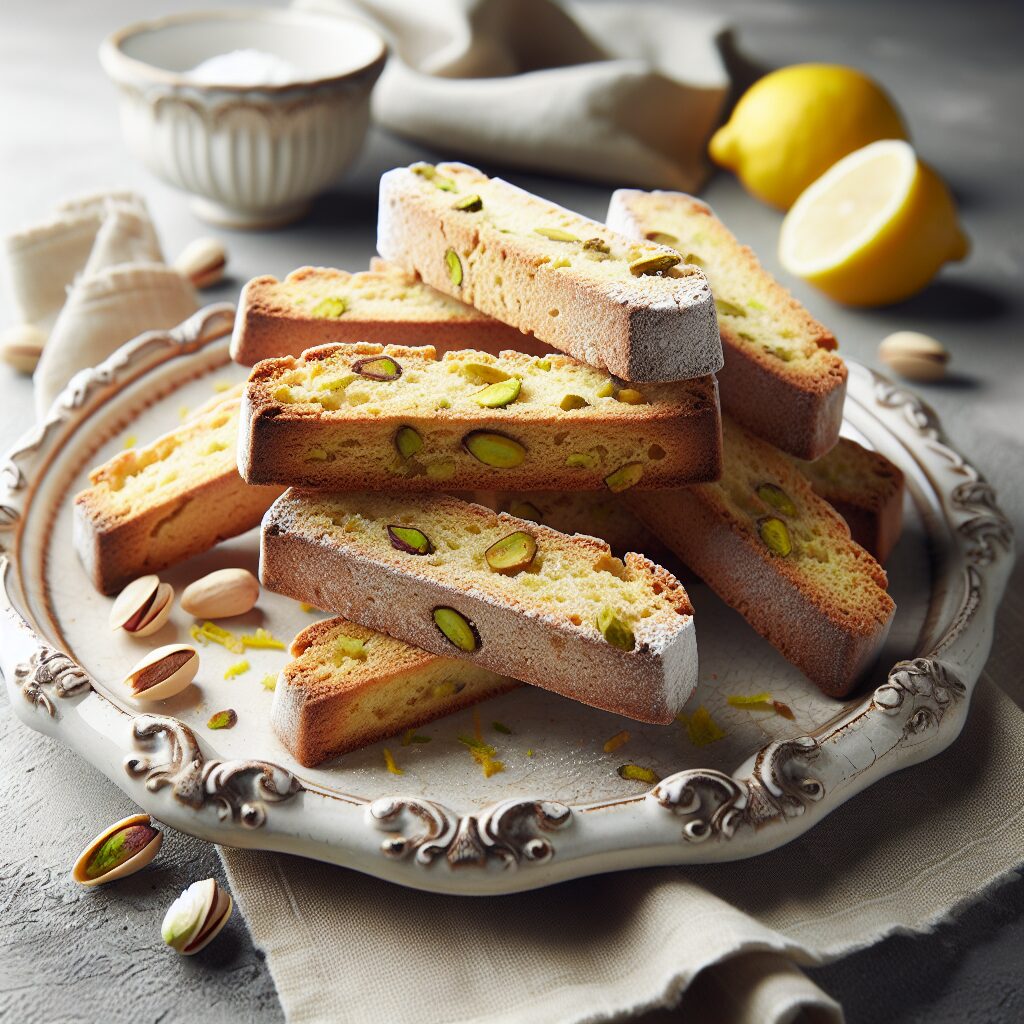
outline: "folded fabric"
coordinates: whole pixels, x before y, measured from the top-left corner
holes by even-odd
[[[373,25],[388,38],[393,53],[373,95],[373,114],[382,125],[451,156],[619,184],[695,191],[707,175],[706,142],[721,116],[729,81],[719,50],[728,32],[722,20],[696,12],[646,4],[561,4],[550,0],[343,0],[295,0],[298,7],[355,16]]]

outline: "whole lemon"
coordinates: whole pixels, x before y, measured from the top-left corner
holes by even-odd
[[[799,194],[843,156],[881,138],[908,139],[908,133],[900,114],[881,85],[855,69],[839,65],[801,64],[774,71],[757,81],[739,100],[728,122],[715,133],[709,145],[710,156],[718,164],[735,172],[749,192],[779,209],[788,209]]]

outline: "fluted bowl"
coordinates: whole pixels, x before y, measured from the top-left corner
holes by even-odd
[[[118,90],[122,128],[130,150],[155,175],[193,195],[193,210],[206,221],[233,227],[265,227],[286,223],[304,214],[312,198],[337,180],[359,154],[369,124],[371,91],[384,66],[387,46],[376,32],[355,19],[282,9],[198,12],[133,24],[114,33],[101,44],[100,61]],[[255,50],[281,58],[296,69],[295,80],[284,84],[212,84],[189,74],[202,61],[237,50]]]

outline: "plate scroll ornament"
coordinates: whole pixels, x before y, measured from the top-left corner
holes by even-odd
[[[358,796],[333,789],[275,761],[282,754],[258,747],[237,757],[208,758],[192,727],[174,718],[120,709],[61,646],[39,622],[32,599],[40,579],[27,554],[42,543],[37,531],[49,511],[44,478],[71,433],[90,428],[95,411],[120,400],[120,390],[153,370],[174,387],[224,365],[226,344],[209,345],[231,331],[233,308],[223,304],[206,308],[172,331],[153,332],[130,342],[99,367],[78,374],[42,421],[0,460],[0,659],[13,709],[25,724],[65,741],[109,776],[148,811],[180,829],[229,845],[271,848],[342,863],[401,884],[437,891],[486,894],[524,890],[587,874],[641,864],[702,863],[758,855],[794,839],[860,790],[894,771],[937,754],[958,735],[990,645],[996,606],[1013,562],[1013,532],[988,482],[948,444],[932,411],[914,395],[851,363],[846,422],[909,473],[921,524],[942,545],[926,622],[916,643],[873,687],[837,707],[829,722],[801,724],[806,733],[764,744],[733,771],[696,767],[668,774],[648,791],[591,802],[558,791],[506,790],[505,800],[455,809],[426,777],[416,795]]]

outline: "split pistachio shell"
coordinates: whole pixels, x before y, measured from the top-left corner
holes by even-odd
[[[250,571],[240,568],[228,568],[213,572],[190,584],[182,594],[181,607],[187,613],[197,618],[213,620],[241,615],[250,611],[258,601],[260,594],[260,583]]]
[[[227,261],[227,251],[219,240],[209,237],[201,237],[188,244],[174,262],[175,269],[191,281],[195,288],[202,289],[211,287],[223,278]]]
[[[935,339],[922,333],[910,331],[899,331],[887,336],[879,345],[879,359],[903,378],[918,381],[936,381],[945,376],[950,357],[943,345]]]
[[[4,330],[0,339],[0,357],[5,363],[21,373],[30,374],[35,370],[47,339],[46,334],[33,324],[18,324]]]
[[[172,610],[174,591],[170,584],[162,583],[157,575],[147,575],[135,580],[122,590],[111,608],[109,619],[110,628],[114,631],[122,630],[136,637],[146,637],[158,631],[167,621]]]
[[[188,644],[173,644],[156,648],[139,661],[125,679],[134,699],[148,701],[163,700],[172,697],[186,689],[198,673],[199,659],[197,651]]]
[[[231,897],[220,888],[213,878],[193,883],[176,899],[166,913],[162,923],[161,933],[165,943],[184,955],[193,955],[205,947],[222,929],[232,914],[233,904]]]
[[[139,871],[154,859],[163,841],[163,833],[153,827],[149,815],[139,814],[124,819],[110,826],[94,838],[87,846],[74,865],[71,874],[74,881],[87,887],[105,884]]]

